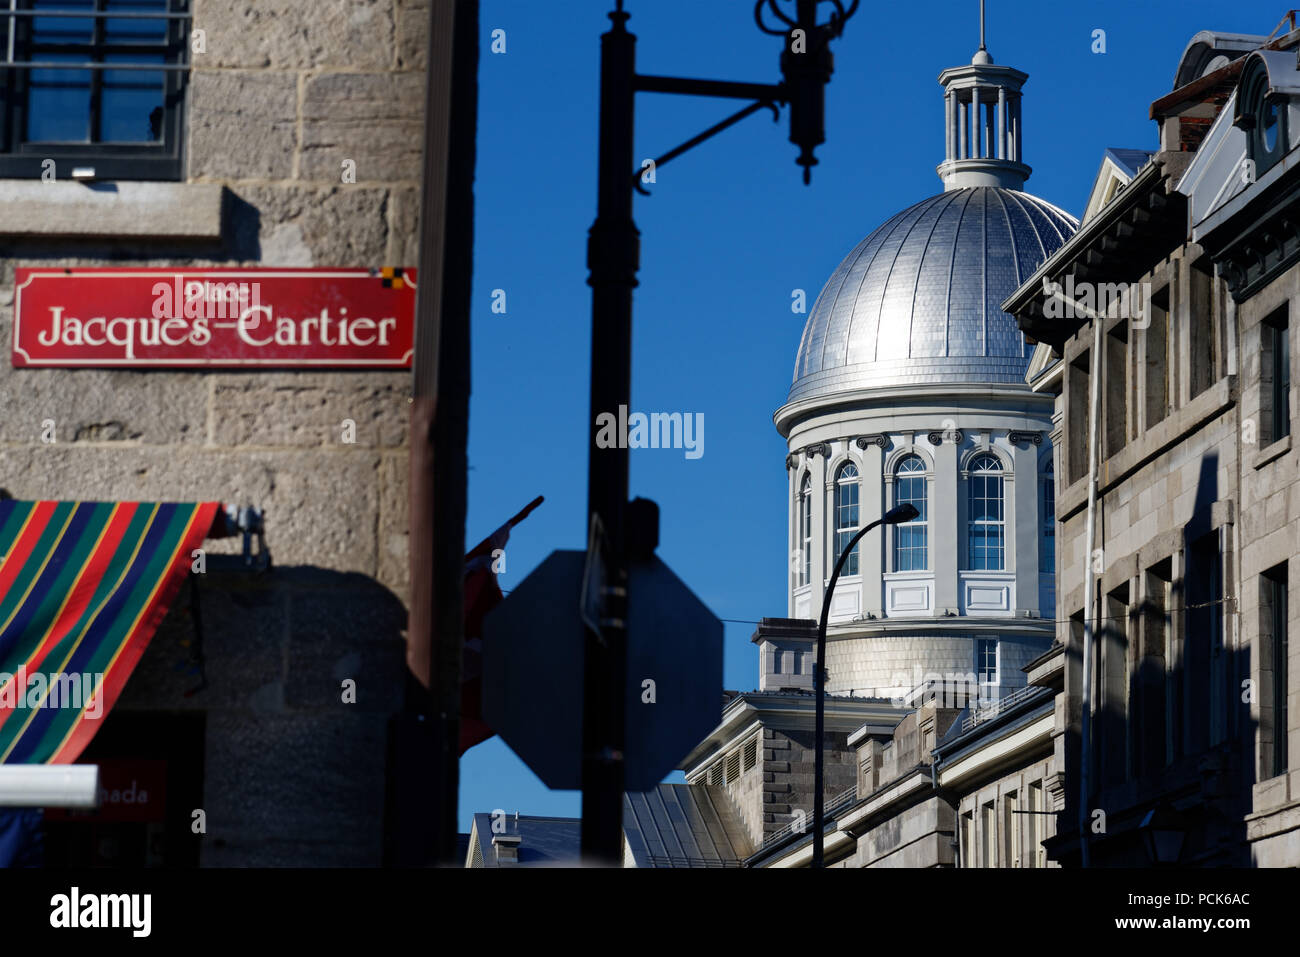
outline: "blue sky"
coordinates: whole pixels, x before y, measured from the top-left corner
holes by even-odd
[[[944,153],[941,69],[967,63],[978,46],[978,0],[901,4],[865,2],[835,47],[836,72],[827,93],[827,137],[811,187],[803,187],[784,112],[779,126],[761,112],[658,171],[651,197],[635,201],[643,257],[634,306],[633,410],[704,414],[704,455],[689,461],[680,449],[631,452],[631,492],[661,505],[661,557],[726,624],[725,686],[746,691],[757,685],[758,659],[750,640],[757,618],[785,615],[786,450],[770,416],[784,402],[805,317],[791,313],[792,290],[806,289],[810,305],[841,258],[887,217],[943,189],[934,169]],[[590,318],[584,243],[595,212],[599,38],[613,0],[483,0],[475,254],[468,540],[476,543],[538,494],[547,500],[511,537],[502,587],[510,591],[554,549],[584,547]],[[1255,0],[1106,0],[1053,5],[1034,0],[989,0],[987,45],[995,61],[1028,72],[1023,109],[1025,161],[1035,169],[1026,189],[1080,217],[1105,147],[1156,148],[1149,104],[1170,90],[1178,58],[1193,34],[1202,29],[1267,35],[1287,6]],[[780,40],[757,32],[751,0],[627,0],[642,73],[777,83]],[[475,811],[578,816],[579,792],[550,792],[498,738],[470,750],[461,763],[460,820],[465,831]],[[740,108],[737,102],[639,93],[637,105],[637,158],[658,156]],[[505,31],[506,53],[487,52],[497,29]],[[1106,30],[1106,54],[1091,52],[1095,29]],[[506,292],[506,314],[491,310],[497,289]],[[537,688],[537,707],[545,710],[548,690]]]

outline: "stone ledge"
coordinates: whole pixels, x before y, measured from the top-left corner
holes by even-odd
[[[32,180],[0,180],[0,207],[6,211],[0,223],[0,236],[151,238],[220,241],[222,234],[223,186],[212,184],[137,182],[58,182],[48,183]]]

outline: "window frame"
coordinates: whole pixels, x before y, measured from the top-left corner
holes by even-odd
[[[861,527],[861,471],[855,462],[848,460],[839,465],[834,474],[834,561],[838,562],[844,548]],[[844,577],[853,577],[861,574],[860,542],[852,548],[841,572]],[[851,524],[845,524],[845,514],[851,512]],[[845,501],[849,492],[852,492],[852,502]]]
[[[185,177],[186,141],[186,104],[191,66],[189,48],[192,7],[190,0],[162,0],[166,8],[155,17],[166,22],[165,41],[156,47],[163,58],[156,71],[163,74],[163,113],[159,139],[156,143],[27,141],[26,134],[32,66],[25,64],[49,62],[22,48],[29,43],[35,0],[17,0],[22,16],[9,16],[9,10],[0,10],[0,86],[0,112],[0,178],[41,179],[45,174],[44,161],[54,160],[56,180],[71,180],[75,168],[94,168],[93,181],[183,181]],[[103,58],[109,52],[140,53],[148,44],[109,44],[103,38],[103,22],[114,18],[103,0],[92,0],[92,8],[85,10],[86,17],[69,17],[74,20],[95,19],[91,40],[67,45],[75,50],[86,50],[85,57],[65,69],[91,75],[92,89],[88,118],[88,136],[94,135],[101,104],[94,90],[101,89],[102,75],[113,70],[143,72],[121,63],[109,68]],[[65,9],[55,0],[46,13],[83,12],[80,8]],[[11,37],[14,51],[12,60],[8,58]]]
[[[977,685],[982,686],[997,686],[999,681],[998,640],[994,638],[977,638],[975,650],[975,665]],[[985,660],[990,656],[992,660],[992,669],[989,673],[985,671]],[[992,675],[990,679],[985,679],[985,673]]]
[[[891,566],[894,572],[929,572],[928,531],[928,499],[930,471],[924,459],[918,453],[910,452],[898,460],[893,469],[893,496],[895,508],[910,503],[917,507],[920,514],[917,518],[893,528],[893,547],[891,551]],[[904,567],[901,559],[904,553],[914,555],[919,550],[921,558],[919,567],[909,560],[909,567]],[[913,483],[920,483],[921,497],[902,494],[906,483],[909,488]],[[919,548],[911,542],[904,546],[903,540],[919,537],[921,541]],[[912,463],[920,467],[903,471]]]
[[[1007,467],[997,455],[989,451],[984,451],[972,456],[965,469],[967,487],[966,544],[965,571],[1007,571],[1006,485]],[[973,536],[977,529],[997,533],[997,543],[994,549],[999,557],[996,565],[989,565],[990,546],[985,542],[981,548],[976,548]],[[997,519],[976,518],[976,501],[997,502]],[[986,483],[991,479],[996,479],[997,496],[977,495],[981,483]],[[983,552],[982,563],[977,563],[976,555]],[[993,467],[985,469],[980,467],[985,463],[991,463]]]
[[[798,530],[800,554],[800,571],[797,577],[796,587],[803,587],[811,584],[812,530],[812,481],[810,473],[805,472],[800,484],[799,499]]]
[[[1291,340],[1288,308],[1284,306],[1262,322],[1261,333],[1265,338],[1264,352],[1269,364],[1270,379],[1267,393],[1269,425],[1268,442],[1277,442],[1291,435],[1292,429],[1290,401],[1291,378],[1290,371],[1290,356]]]

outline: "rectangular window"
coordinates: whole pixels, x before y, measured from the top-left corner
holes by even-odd
[[[1013,792],[1005,796],[1003,800],[1003,867],[1016,868],[1021,866],[1019,841],[1020,823],[1017,811],[1017,797]]]
[[[1067,369],[1067,425],[1065,441],[1067,484],[1072,484],[1086,477],[1089,461],[1090,351],[1083,351]]]
[[[1113,456],[1125,447],[1127,433],[1127,398],[1128,392],[1127,369],[1127,328],[1125,323],[1121,322],[1105,336],[1103,391],[1105,438],[1106,457]]]
[[[0,10],[0,177],[39,178],[51,168],[58,179],[71,179],[74,169],[93,169],[93,179],[148,180],[182,180],[183,101],[188,71],[189,0],[9,0]]]
[[[1044,810],[1042,796],[1042,787],[1040,783],[1031,783],[1027,790],[1027,801],[1026,830],[1027,834],[1026,843],[1025,866],[1032,868],[1040,867],[1039,857],[1042,852],[1040,845],[1042,839],[1041,814]]]
[[[1176,638],[1172,616],[1173,583],[1171,559],[1166,558],[1149,569],[1146,574],[1146,593],[1143,611],[1143,648],[1145,657],[1151,667],[1143,692],[1146,733],[1142,771],[1149,772],[1173,762],[1176,752],[1179,705],[1177,686],[1178,676]]]
[[[1263,641],[1261,660],[1267,663],[1269,670],[1264,683],[1264,709],[1267,716],[1265,730],[1271,732],[1271,745],[1266,751],[1268,762],[1267,776],[1272,777],[1289,771],[1288,748],[1288,697],[1290,686],[1288,671],[1289,644],[1288,625],[1288,570],[1285,562],[1264,573],[1262,584],[1262,608],[1261,637]]]
[[[1169,410],[1169,400],[1173,392],[1171,384],[1171,366],[1168,359],[1169,323],[1169,289],[1167,285],[1152,295],[1149,309],[1148,326],[1143,332],[1145,339],[1145,428],[1150,429],[1165,419]]]
[[[976,659],[976,666],[979,683],[983,685],[996,685],[998,680],[997,655],[997,641],[993,639],[977,639]]]
[[[745,744],[743,751],[743,770],[748,771],[755,767],[757,760],[757,739],[752,739]]]
[[[973,812],[967,812],[961,816],[960,853],[961,857],[960,864],[961,868],[971,868],[977,866],[976,862],[973,857],[975,848],[973,836],[974,828]]]
[[[1189,271],[1189,300],[1187,309],[1190,332],[1189,350],[1190,374],[1190,398],[1197,397],[1217,381],[1219,351],[1215,333],[1213,291],[1213,276],[1198,264],[1193,264]]]
[[[1261,343],[1263,354],[1261,360],[1261,397],[1263,408],[1264,426],[1269,432],[1264,438],[1269,444],[1291,435],[1290,393],[1290,355],[1288,310],[1285,306],[1261,325]]]
[[[980,866],[988,868],[996,866],[994,857],[996,845],[995,818],[994,804],[991,802],[984,805],[981,810],[980,832]]]

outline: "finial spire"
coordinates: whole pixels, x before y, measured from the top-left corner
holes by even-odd
[[[986,50],[985,11],[985,0],[980,0],[980,50]]]

